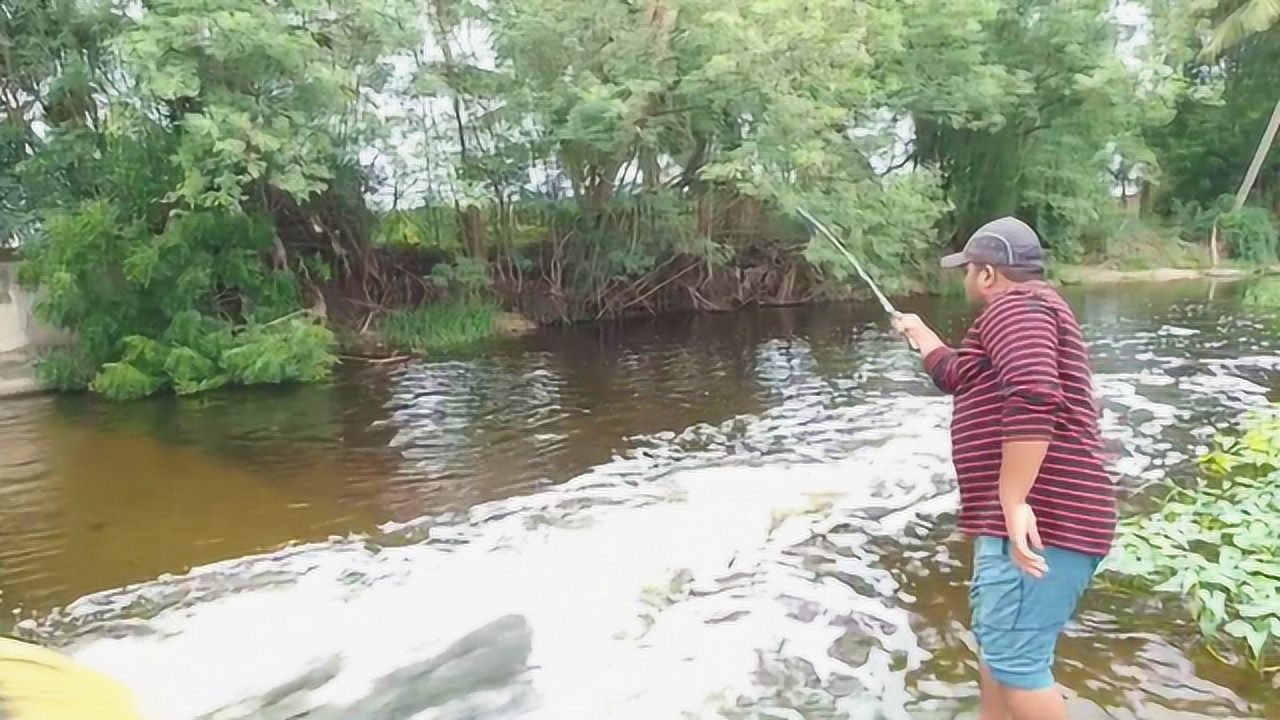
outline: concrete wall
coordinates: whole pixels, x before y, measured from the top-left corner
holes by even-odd
[[[69,338],[67,334],[45,326],[35,320],[33,308],[35,298],[33,294],[19,287],[17,281],[18,264],[11,262],[0,262],[0,396],[20,394],[38,390],[34,373],[34,360],[41,349],[65,343]]]

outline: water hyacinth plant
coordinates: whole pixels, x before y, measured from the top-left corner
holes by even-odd
[[[1208,651],[1224,663],[1237,664],[1232,658],[1241,658],[1258,672],[1268,674],[1280,671],[1280,406],[1249,413],[1239,433],[1218,438],[1215,449],[1201,458],[1202,477],[1193,488],[1175,488],[1157,513],[1123,520],[1107,569],[1152,592],[1176,594],[1187,598]]]

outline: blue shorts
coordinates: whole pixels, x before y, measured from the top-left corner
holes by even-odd
[[[1045,558],[1048,568],[1043,578],[1037,579],[1023,572],[1011,559],[1011,543],[1006,539],[982,536],[974,542],[974,570],[970,593],[973,631],[977,641],[980,659],[997,682],[1006,687],[1023,690],[1051,689],[1055,684],[1052,671],[1058,637],[1074,615],[1079,601],[1089,586],[1102,558],[1053,547],[1036,552]]]

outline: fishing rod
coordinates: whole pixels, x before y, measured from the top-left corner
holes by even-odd
[[[842,242],[822,223],[802,207],[796,207],[797,212],[827,239],[849,262],[858,274],[871,290],[886,313],[893,319],[901,314],[877,285],[854,255],[848,251]],[[914,340],[908,338],[909,343],[913,349],[918,349]]]

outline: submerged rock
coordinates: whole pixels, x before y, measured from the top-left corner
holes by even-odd
[[[528,661],[532,648],[532,630],[523,616],[509,614],[481,627],[457,640],[439,654],[393,672],[379,679],[365,697],[345,705],[312,707],[306,696],[335,679],[341,673],[341,659],[330,658],[290,681],[256,698],[227,707],[205,716],[201,720],[356,720],[407,720],[433,708],[443,708],[485,691],[504,690],[500,704],[520,702],[527,693],[519,679],[528,669]],[[443,713],[440,717],[469,717],[471,713],[464,711],[457,713]]]

